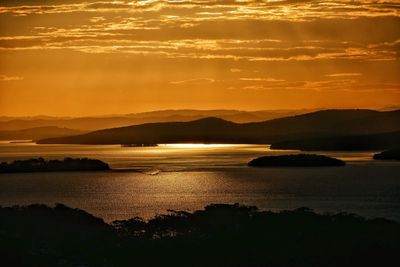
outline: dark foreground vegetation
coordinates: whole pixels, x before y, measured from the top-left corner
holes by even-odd
[[[282,166],[287,167],[308,167],[331,166],[344,166],[345,162],[341,160],[321,155],[307,154],[299,154],[295,155],[288,155],[270,156],[266,156],[260,157],[252,160],[247,164],[251,167],[278,167]]]
[[[390,149],[374,155],[373,158],[377,160],[400,160],[400,148],[396,148],[398,149]]]
[[[6,173],[29,172],[46,172],[69,171],[102,171],[110,169],[109,165],[99,160],[94,159],[82,158],[75,159],[71,158],[66,158],[63,160],[46,160],[42,158],[36,158],[38,159],[18,160],[11,163],[3,162],[0,165],[0,173]]]
[[[1,266],[336,266],[398,266],[400,246],[400,224],[383,219],[365,219],[352,214],[320,215],[306,208],[276,213],[265,211],[258,211],[255,207],[235,205],[218,204],[210,205],[201,210],[190,213],[181,211],[158,216],[148,221],[137,218],[121,221],[115,221],[109,224],[81,210],[69,208],[60,204],[52,208],[42,205],[35,205],[23,207],[0,208],[0,250],[2,254]]]

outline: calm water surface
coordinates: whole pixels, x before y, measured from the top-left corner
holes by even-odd
[[[349,152],[321,153],[345,160],[349,164],[344,167],[304,168],[249,168],[245,165],[250,159],[263,155],[273,155],[293,153],[298,151],[270,151],[266,145],[164,145],[157,147],[133,148],[123,148],[115,146],[58,145],[12,144],[3,141],[0,145],[0,162],[41,156],[47,159],[69,157],[87,157],[100,159],[110,164],[117,171],[102,172],[0,174],[0,205],[6,206],[20,204],[43,203],[47,204],[62,203],[85,210],[108,221],[139,216],[147,218],[159,213],[165,213],[168,209],[183,210],[192,210],[199,209],[210,203],[237,203],[255,205],[262,209],[276,210],[291,209],[306,206],[321,212],[351,212],[370,217],[385,217],[400,221],[400,163],[375,161],[371,159],[373,152]]]

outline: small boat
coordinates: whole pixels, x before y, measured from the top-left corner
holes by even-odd
[[[155,147],[159,145],[157,144],[150,144],[144,143],[142,144],[121,144],[121,147]]]

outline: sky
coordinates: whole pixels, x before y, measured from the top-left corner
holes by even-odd
[[[109,0],[0,0],[0,116],[27,116],[31,115],[80,116],[129,113],[154,110],[190,108],[199,109],[229,109],[252,110],[322,108],[379,108],[389,106],[400,106],[400,1],[358,0],[313,1],[303,0],[200,0],[193,1],[173,0],[113,1]]]

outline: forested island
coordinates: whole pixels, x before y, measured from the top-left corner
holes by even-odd
[[[1,266],[175,266],[244,266],[248,267],[263,266],[277,267],[288,266],[304,267],[313,266],[388,266],[398,262],[398,253],[400,249],[400,224],[386,219],[367,219],[347,213],[320,215],[307,208],[279,212],[259,211],[256,207],[224,204],[214,204],[193,212],[173,211],[169,214],[157,216],[147,221],[139,218],[135,218],[107,223],[79,209],[73,209],[60,204],[52,208],[42,205],[0,207],[0,248],[2,253]]]
[[[7,173],[30,172],[41,172],[80,171],[103,171],[111,169],[108,164],[96,159],[80,158],[66,158],[63,160],[46,160],[42,158],[34,158],[36,159],[20,160],[16,160],[11,163],[3,162],[0,165],[0,173]]]
[[[265,156],[254,159],[249,162],[247,166],[254,167],[308,167],[331,166],[344,166],[345,162],[341,160],[334,158],[321,155],[307,154],[299,154],[295,155],[287,155],[269,156]]]
[[[380,153],[375,154],[373,157],[376,160],[400,160],[400,148],[396,148],[398,149],[392,149],[386,150]]]

